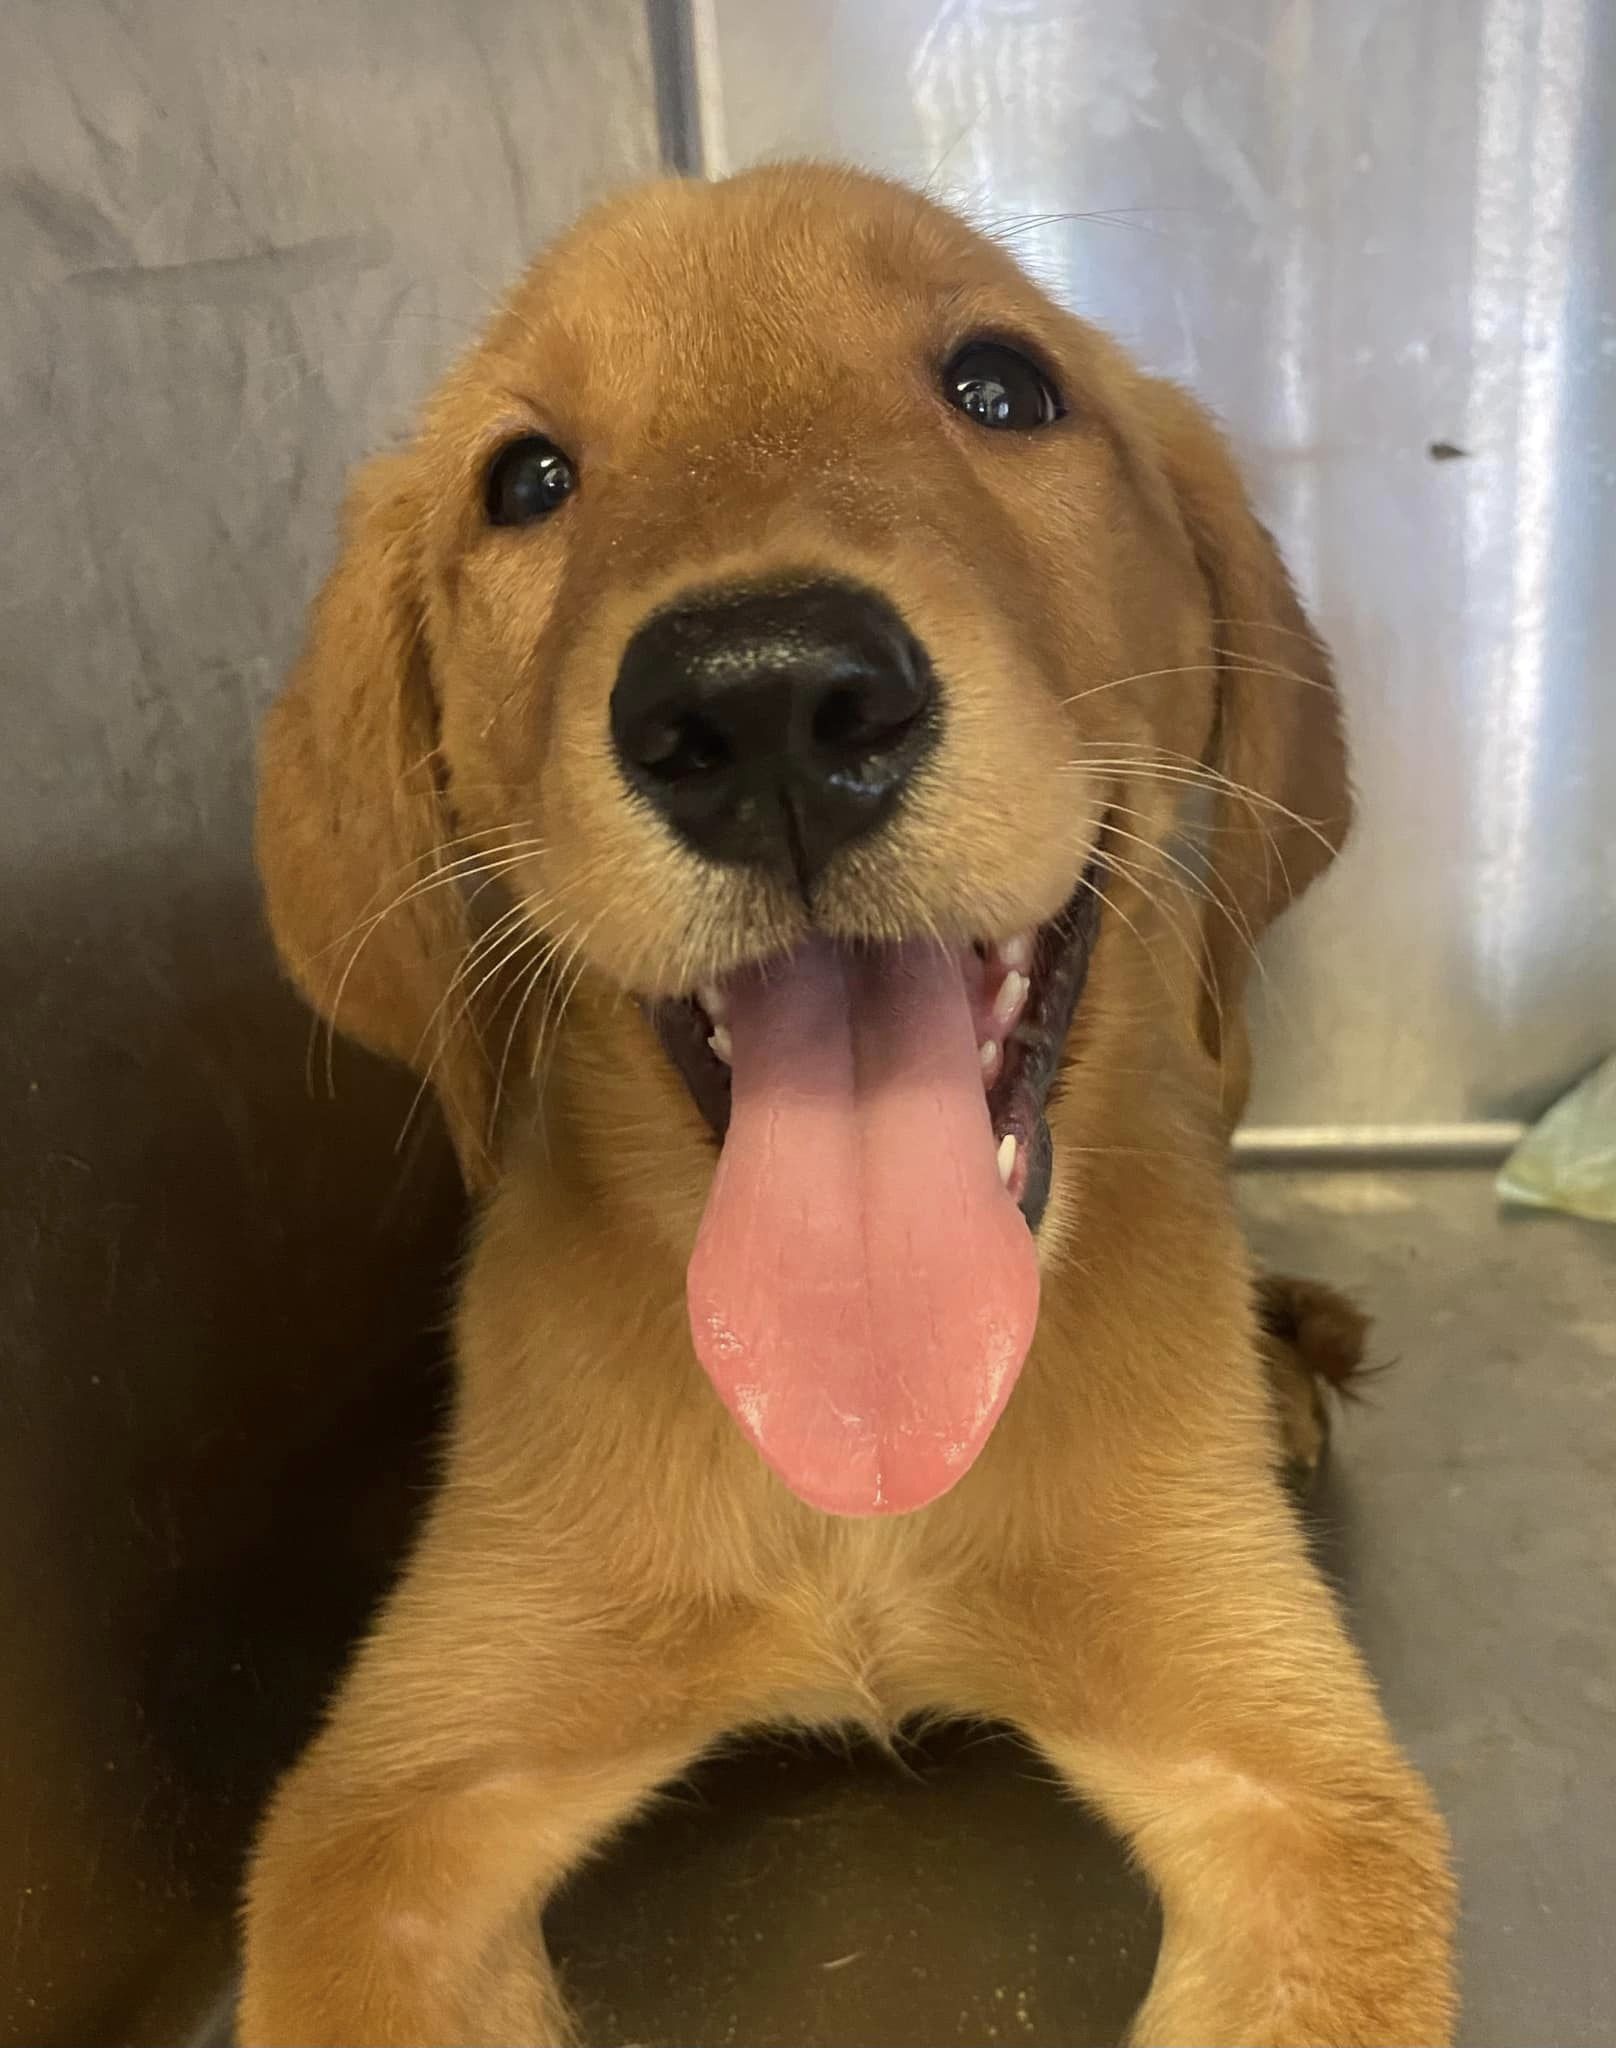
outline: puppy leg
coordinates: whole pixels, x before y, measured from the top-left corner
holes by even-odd
[[[1026,1695],[1011,1717],[1126,1838],[1163,1900],[1165,1934],[1152,1988],[1132,2033],[1138,2047],[1283,2044],[1428,2044],[1448,2042],[1455,2010],[1450,1957],[1452,1901],[1445,1832],[1423,1784],[1397,1749],[1326,1591],[1306,1560],[1274,1480],[1242,1502],[1190,1483],[1169,1502],[1118,1501],[1082,1567],[1083,1585],[1049,1590],[1034,1621],[1004,1647],[1022,1662]]]
[[[625,1611],[624,1602],[576,1574],[546,1603],[508,1563],[497,1581],[477,1568],[478,1550],[461,1542],[456,1557],[429,1542],[349,1676],[325,1729],[277,1791],[250,1866],[245,1909],[245,1974],[238,2026],[242,2045],[552,2043],[566,2038],[565,2012],[538,1931],[542,1901],[600,1839],[723,1729],[729,1716],[726,1648],[687,1617],[685,1631]]]

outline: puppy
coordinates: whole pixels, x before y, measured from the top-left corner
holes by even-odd
[[[481,1214],[458,1305],[459,1398],[436,1506],[315,1743],[275,1794],[249,1870],[241,2034],[247,2044],[558,2042],[568,2024],[538,1931],[544,1898],[626,1815],[728,1732],[755,1724],[893,1726],[937,1710],[1013,1723],[1123,1836],[1161,1896],[1166,1935],[1134,2039],[1152,2043],[1433,2043],[1449,2039],[1451,1894],[1443,1826],[1391,1735],[1283,1498],[1261,1328],[1225,1164],[1249,1076],[1241,992],[1255,939],[1329,861],[1349,822],[1344,744],[1327,660],[1207,418],[1034,288],[999,246],[913,193],[846,171],[797,166],[641,190],[595,211],[542,258],[430,405],[413,445],[361,474],[307,649],[264,737],[259,848],[273,930],[293,974],[333,1027],[413,1066],[436,1093]]]

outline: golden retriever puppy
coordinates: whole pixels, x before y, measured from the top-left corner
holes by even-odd
[[[458,1303],[459,1396],[437,1504],[315,1743],[276,1793],[250,1866],[241,2031],[247,2044],[557,2042],[568,2026],[539,1932],[544,1898],[607,1833],[701,1752],[748,1724],[893,1726],[935,1710],[1013,1723],[1122,1835],[1162,1897],[1166,1937],[1134,2038],[1145,2043],[1436,2043],[1450,2036],[1450,1891],[1443,1826],[1395,1742],[1282,1494],[1260,1316],[1225,1165],[1248,1074],[1240,995],[1254,940],[1333,855],[1350,812],[1343,741],[1327,662],[1208,419],[1033,286],[1001,248],[924,198],[850,171],[795,166],[638,191],[596,210],[543,256],[431,403],[413,444],[362,473],[305,654],[264,738],[259,847],[271,918],[290,970],[335,1028],[413,1065],[436,1092],[481,1212]]]

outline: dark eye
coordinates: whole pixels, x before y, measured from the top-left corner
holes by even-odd
[[[1047,425],[1062,416],[1064,409],[1054,385],[1032,361],[1011,346],[995,342],[980,341],[966,344],[947,363],[941,384],[946,400],[978,424],[994,429],[1027,430]]]
[[[496,526],[517,526],[530,523],[551,514],[577,487],[577,473],[569,457],[544,436],[528,435],[507,444],[496,453],[489,467],[485,487],[485,508],[489,522]]]

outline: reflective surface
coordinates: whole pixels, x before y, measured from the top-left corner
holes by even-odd
[[[839,0],[691,0],[692,43],[707,160],[718,169],[781,153],[836,153],[925,182],[991,221],[1065,302],[1113,329],[1148,365],[1190,383],[1229,423],[1261,500],[1338,655],[1356,739],[1363,822],[1348,859],[1272,943],[1254,1124],[1431,1129],[1533,1115],[1616,1042],[1616,577],[1616,0]]]
[[[222,3],[11,0],[0,12],[0,1212],[0,1501],[9,1538],[0,1562],[0,2040],[30,2044],[182,2040],[225,1979],[242,1842],[270,1775],[293,1752],[422,1492],[417,1446],[439,1397],[428,1359],[459,1219],[431,1135],[394,1154],[412,1085],[348,1062],[335,1108],[309,1098],[307,1015],[280,987],[260,929],[247,849],[252,736],[329,556],[341,477],[351,459],[395,433],[472,321],[536,243],[603,185],[655,167],[655,105],[639,0]]]

